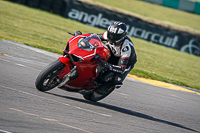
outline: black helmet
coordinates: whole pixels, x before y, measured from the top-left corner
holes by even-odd
[[[127,27],[126,29],[126,24],[122,22],[118,21],[115,22],[108,27],[107,32],[108,33],[107,36],[109,40],[110,45],[111,44],[115,44],[115,45],[123,40],[126,35],[126,31]]]

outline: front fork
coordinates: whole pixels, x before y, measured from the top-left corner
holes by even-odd
[[[77,67],[76,66],[74,63],[74,62],[70,55],[69,56],[70,58],[65,57],[67,56],[59,57],[59,61],[63,63],[64,65],[65,63],[65,66],[62,71],[61,71],[59,75],[60,83],[58,86],[58,87],[62,87],[64,85],[69,81],[70,81],[71,74],[72,76],[75,71]],[[70,69],[71,68],[73,69]]]

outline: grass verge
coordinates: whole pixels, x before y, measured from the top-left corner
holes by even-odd
[[[13,3],[5,1],[0,1],[0,39],[5,39],[28,45],[54,52],[61,54],[65,47],[67,40],[72,36],[67,34],[68,31],[74,33],[77,29],[85,33],[92,32],[96,33],[100,33],[104,32],[104,30],[93,27],[88,26],[75,21],[58,16],[47,12],[34,9]],[[139,39],[131,37],[135,45],[137,56],[138,54],[138,61],[131,73],[132,74],[139,76],[158,80],[185,86],[197,89],[200,89],[200,78],[199,80],[200,70],[199,68],[200,64],[200,58],[196,56],[185,53],[149,42]]]

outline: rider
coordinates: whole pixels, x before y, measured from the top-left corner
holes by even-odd
[[[116,21],[108,27],[107,31],[102,34],[98,34],[101,40],[103,41],[107,41],[107,46],[110,48],[111,52],[111,56],[108,62],[103,61],[101,64],[104,67],[115,73],[115,77],[113,83],[112,81],[112,86],[116,88],[120,88],[123,82],[123,81],[127,75],[132,69],[137,61],[137,58],[135,50],[133,43],[129,37],[125,35],[127,34],[126,29],[127,31],[126,25],[125,23],[118,21]]]
[[[107,46],[110,48],[111,52],[111,57],[110,57],[108,62],[103,61],[101,64],[104,68],[109,70],[114,73],[114,81],[113,81],[110,83],[111,87],[120,88],[124,80],[129,72],[133,69],[134,65],[137,61],[137,58],[135,50],[133,43],[129,37],[125,35],[127,34],[126,31],[127,29],[125,23],[118,21],[116,21],[108,27],[107,31],[101,34],[98,34],[99,38],[100,36],[101,41],[107,41]],[[75,35],[79,35],[83,34],[79,31],[77,31],[76,30]]]

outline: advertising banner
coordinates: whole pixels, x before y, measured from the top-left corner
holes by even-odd
[[[135,17],[117,12],[112,11],[104,8],[93,5],[88,4],[78,1],[69,0],[65,0],[67,3],[67,7],[65,11],[64,17],[70,18],[91,26],[99,27],[100,28],[107,29],[107,27],[115,21],[121,21],[125,23],[126,23],[128,29],[127,30],[128,35],[134,37],[143,39],[157,44],[172,48],[179,50],[183,52],[187,52],[195,55],[200,56],[200,36],[195,35],[185,32],[178,31],[174,30],[151,23],[147,22]]]
[[[187,52],[195,55],[200,56],[200,35],[191,34],[191,33],[174,30],[158,25],[151,23],[145,21],[139,18],[110,10],[105,8],[93,5],[79,1],[75,0],[9,0],[11,1],[20,3],[29,6],[42,9],[53,13],[59,14],[64,17],[72,19],[88,25],[105,29],[111,24],[115,21],[121,21],[125,23],[126,23],[128,29],[127,30],[128,35],[134,37],[146,40],[157,44],[175,49],[176,49],[183,52]],[[78,28],[74,30],[78,30]]]

